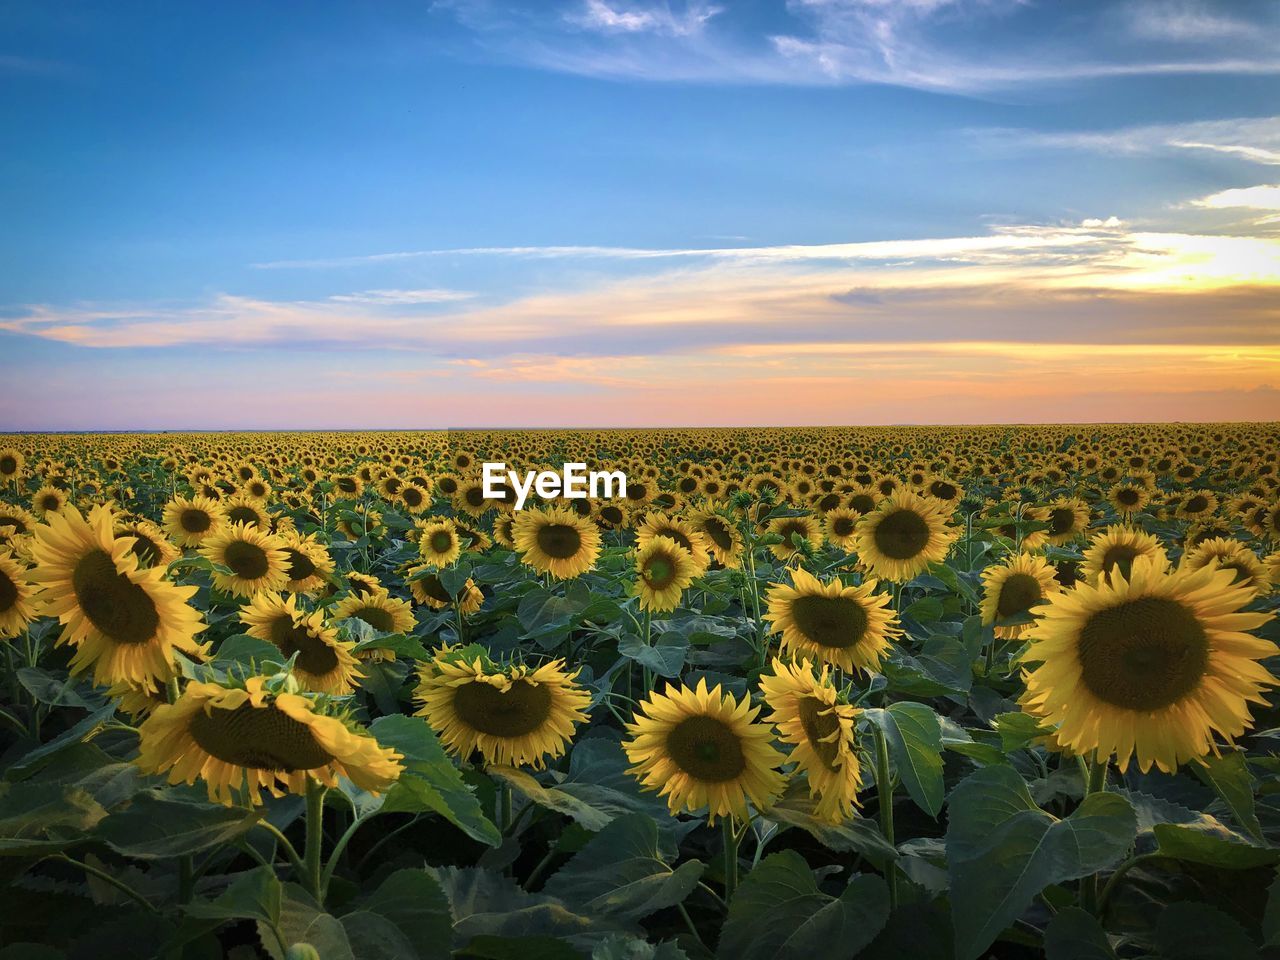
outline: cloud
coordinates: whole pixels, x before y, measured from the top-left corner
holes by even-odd
[[[1257,27],[1245,20],[1217,13],[1203,3],[1173,2],[1160,2],[1134,3],[1124,9],[1132,32],[1141,39],[1185,43],[1213,40],[1247,38]]]
[[[1280,185],[1259,185],[1249,187],[1228,189],[1191,201],[1194,206],[1216,209],[1229,208],[1243,208],[1261,210],[1280,210]]]
[[[692,3],[681,13],[674,12],[669,5],[639,6],[612,6],[603,0],[585,0],[581,8],[565,14],[566,21],[583,29],[611,33],[652,33],[681,37],[699,33],[710,19],[723,12],[723,8],[700,3]]]
[[[329,300],[340,303],[358,303],[376,305],[402,305],[450,303],[474,298],[475,294],[471,292],[432,288],[415,290],[369,290],[350,294],[332,295]]]

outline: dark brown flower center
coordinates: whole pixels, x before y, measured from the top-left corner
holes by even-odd
[[[516,679],[505,692],[488,683],[482,682],[465,683],[456,688],[453,704],[454,710],[462,722],[478,732],[506,738],[517,738],[537,731],[549,719],[552,703],[552,692],[546,684],[537,684],[525,679]]]
[[[806,697],[798,701],[798,710],[800,721],[810,746],[829,771],[836,771],[838,768],[835,762],[839,755],[838,745],[839,741],[840,723],[831,707],[816,697]]]
[[[539,526],[536,536],[536,542],[541,551],[553,559],[566,559],[576,555],[581,546],[581,534],[574,526],[558,523],[551,523]]]
[[[1039,581],[1032,575],[1019,572],[1008,577],[1001,586],[997,606],[997,614],[1000,618],[1013,616],[1027,612],[1034,605],[1039,603],[1044,599]]]
[[[161,623],[154,603],[146,591],[118,571],[111,556],[100,548],[85,554],[77,563],[72,573],[72,586],[80,607],[93,625],[110,640],[118,644],[140,644],[152,641]]]
[[[201,711],[192,716],[189,729],[191,736],[202,749],[218,760],[244,768],[288,772],[321,768],[333,760],[333,756],[318,743],[307,725],[289,716],[273,705],[258,707],[245,703],[234,709],[213,709],[207,712]]]
[[[717,718],[702,715],[689,717],[677,724],[668,735],[666,743],[667,751],[683,772],[700,781],[723,782],[735,779],[746,769],[746,760],[739,738],[730,727]]]
[[[395,628],[394,618],[391,612],[380,607],[372,606],[364,606],[349,614],[371,625],[375,629],[384,633],[393,632]]]
[[[336,651],[320,637],[304,626],[295,624],[289,615],[281,615],[272,622],[270,630],[271,640],[281,651],[286,658],[298,654],[297,664],[300,669],[314,676],[323,676],[339,665]]]
[[[224,563],[240,578],[246,580],[257,580],[269,572],[269,560],[265,551],[256,544],[241,540],[233,540],[224,550]]]
[[[287,560],[287,575],[290,581],[302,581],[314,575],[317,571],[316,565],[306,553],[293,548],[286,548]]]
[[[1092,614],[1081,632],[1078,647],[1084,685],[1096,696],[1112,705],[1136,711],[1154,711],[1176,703],[1197,688],[1207,668],[1209,640],[1198,618],[1182,604],[1171,599],[1149,597],[1125,602]]]
[[[848,648],[856,645],[864,638],[869,622],[866,612],[857,600],[849,597],[834,597],[811,595],[799,597],[792,602],[791,609],[792,618],[800,632],[810,641],[823,647],[836,648]]]
[[[876,525],[873,536],[876,547],[882,554],[891,559],[904,560],[918,556],[927,546],[930,538],[929,526],[923,517],[912,510],[902,509],[890,513]]]
[[[186,533],[203,533],[210,529],[212,521],[208,513],[198,508],[188,508],[183,510],[179,517],[179,524]]]
[[[0,613],[5,613],[16,606],[18,598],[18,589],[16,584],[4,571],[0,569]]]

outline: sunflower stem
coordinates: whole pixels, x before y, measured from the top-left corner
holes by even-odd
[[[109,884],[152,913],[159,913],[155,906],[131,886],[108,873],[95,867],[64,854],[53,854],[49,859],[57,859],[77,867],[86,873],[99,879]]]
[[[323,903],[321,855],[323,843],[323,807],[326,788],[312,777],[308,777],[306,792],[306,831],[304,861],[304,884],[319,903]]]
[[[726,816],[722,820],[724,886],[725,890],[724,900],[726,904],[731,902],[738,884],[738,845],[739,839],[734,829],[734,824],[732,816]]]
[[[1096,750],[1093,757],[1087,764],[1088,776],[1086,782],[1085,797],[1105,791],[1107,774],[1110,756],[1101,756]],[[1081,907],[1088,913],[1096,915],[1099,909],[1100,901],[1098,890],[1098,874],[1094,873],[1084,878],[1081,883],[1080,896]]]
[[[879,818],[882,835],[888,844],[896,849],[893,807],[893,787],[889,767],[887,742],[882,728],[877,724],[872,726],[876,754],[876,780],[879,808]],[[891,909],[896,907],[898,900],[896,865],[891,862],[887,869],[887,877]]]

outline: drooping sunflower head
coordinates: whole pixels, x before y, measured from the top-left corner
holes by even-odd
[[[808,515],[775,518],[768,525],[768,532],[781,538],[781,542],[770,544],[769,550],[779,560],[784,562],[804,556],[804,551],[817,549],[821,545],[823,537],[822,526],[816,518]]]
[[[1168,562],[1165,550],[1154,536],[1136,527],[1112,525],[1094,536],[1084,554],[1081,571],[1088,582],[1096,583],[1100,580],[1109,580],[1115,571],[1127,577],[1134,561],[1140,557],[1150,558],[1163,565]]]
[[[115,536],[119,538],[132,538],[131,552],[136,556],[141,567],[166,567],[181,555],[159,527],[147,520],[118,521],[115,526]]]
[[[226,526],[222,532],[207,538],[201,543],[200,553],[216,566],[211,577],[219,590],[237,596],[250,596],[261,591],[276,591],[283,588],[288,578],[288,555],[282,538],[246,524],[238,523]]]
[[[1063,589],[1056,578],[1056,569],[1042,557],[1024,553],[1016,556],[1003,563],[988,567],[983,573],[984,596],[981,606],[982,624],[994,626],[995,636],[1002,639],[1015,639],[1021,636],[1030,624],[1025,622],[1017,622],[1030,615],[1052,594]]]
[[[352,594],[342,599],[329,608],[329,618],[335,621],[350,618],[360,619],[381,633],[411,633],[417,623],[408,601],[392,597],[384,591],[376,592],[367,592],[362,595]]]
[[[283,598],[274,593],[260,592],[241,608],[239,616],[248,634],[278,647],[283,663],[294,657],[294,674],[305,689],[337,696],[346,696],[353,692],[359,676],[358,662],[350,651],[354,644],[340,639],[335,629],[326,625],[319,610],[308,614],[298,610],[294,596]]]
[[[220,534],[226,526],[226,515],[220,502],[204,496],[197,495],[192,497],[175,497],[166,505],[163,515],[163,527],[170,538],[179,545],[185,547],[198,547],[205,539]]]
[[[1153,765],[1170,774],[1182,763],[1216,750],[1215,734],[1231,740],[1250,726],[1249,702],[1263,703],[1262,690],[1278,682],[1259,662],[1280,652],[1275,644],[1249,634],[1270,619],[1270,614],[1241,611],[1255,595],[1248,587],[1234,582],[1234,572],[1210,566],[1172,571],[1152,558],[1137,558],[1128,578],[1116,572],[1108,582],[1081,585],[1050,597],[1044,614],[1033,628],[1025,661],[1039,665],[1027,673],[1023,709],[1057,728],[1058,741],[1080,756],[1095,750],[1115,757],[1123,770],[1135,755],[1143,772]]]
[[[689,520],[694,529],[702,534],[708,550],[717,562],[727,569],[735,569],[741,564],[744,546],[741,532],[733,522],[712,506],[689,515]]]
[[[640,545],[637,552],[635,568],[636,574],[635,592],[638,597],[641,608],[653,612],[670,612],[679,605],[682,593],[691,583],[698,571],[691,554],[670,537],[653,535]]]
[[[1082,501],[1073,497],[1063,497],[1053,501],[1046,506],[1045,521],[1048,525],[1048,541],[1054,545],[1060,546],[1081,538],[1087,530],[1090,519],[1088,506]]]
[[[710,556],[703,534],[697,530],[690,521],[674,516],[664,511],[650,512],[636,529],[637,546],[642,548],[655,537],[668,537],[688,553],[697,570],[697,574],[704,573],[710,564]]]
[[[198,612],[187,603],[198,588],[177,586],[165,579],[161,568],[140,569],[132,550],[133,538],[115,538],[111,511],[98,506],[85,518],[72,506],[61,513],[48,515],[45,524],[35,528],[32,550],[36,565],[28,576],[40,588],[38,598],[44,614],[58,617],[63,626],[60,642],[73,644],[77,650],[71,661],[72,673],[92,670],[96,684],[107,685],[121,680],[150,691],[175,674],[175,651],[198,655],[205,648],[193,639],[204,627]]]
[[[487,763],[542,768],[548,758],[563,756],[577,725],[586,721],[590,694],[575,682],[576,672],[567,672],[561,659],[533,668],[526,665],[496,665],[471,647],[437,651],[435,659],[421,669],[416,695],[422,706],[416,715],[424,717],[449,751],[463,760],[478,752]]]
[[[230,806],[243,798],[257,806],[264,790],[277,797],[305,793],[308,776],[330,787],[337,786],[339,777],[346,777],[362,789],[375,793],[386,790],[401,775],[401,754],[380,746],[370,734],[342,717],[329,715],[327,702],[312,695],[269,691],[264,677],[252,677],[242,685],[189,682],[176,703],[158,706],[141,726],[138,765],[146,774],[168,773],[169,783],[205,781],[210,800]]]
[[[772,675],[761,676],[760,687],[771,714],[769,720],[777,726],[782,740],[792,746],[789,758],[807,778],[811,798],[816,799],[815,816],[839,824],[851,817],[858,804],[857,795],[862,785],[856,731],[859,709],[842,702],[830,678],[830,667],[825,664],[817,675],[809,663],[787,663],[774,659]]]
[[[436,610],[446,609],[454,604],[455,600],[449,593],[440,579],[439,573],[434,567],[426,565],[410,566],[407,571],[407,582],[415,602],[425,605]],[[472,579],[468,578],[458,599],[460,612],[464,615],[469,615],[479,610],[483,604],[484,596]]]
[[[947,508],[939,501],[919,495],[908,490],[899,490],[884,500],[877,509],[860,520],[855,537],[855,549],[861,561],[875,576],[893,581],[904,582],[924,571],[930,563],[943,561],[959,533],[947,523]]]
[[[792,586],[776,582],[767,593],[768,609],[764,616],[773,631],[782,633],[781,648],[795,656],[823,661],[848,671],[876,672],[890,648],[890,640],[901,633],[896,614],[889,606],[889,593],[874,593],[878,582],[870,579],[861,586],[845,586],[838,578],[824,584],[802,568],[792,571]]]
[[[600,533],[595,524],[578,516],[571,511],[560,508],[553,508],[543,511],[523,510],[516,519],[513,530],[516,548],[522,555],[522,561],[541,573],[547,573],[559,579],[570,579],[580,575],[593,567],[600,552]]]
[[[1246,545],[1232,538],[1217,537],[1205,540],[1184,555],[1182,564],[1192,570],[1214,565],[1219,568],[1232,570],[1236,583],[1244,585],[1258,593],[1267,592],[1272,581],[1264,562]]]
[[[37,607],[33,600],[33,590],[25,568],[16,561],[8,551],[0,551],[0,639],[15,637],[23,633],[37,613]]]
[[[746,820],[749,816],[748,802],[764,810],[783,789],[784,779],[777,769],[786,759],[772,744],[774,733],[772,726],[756,720],[760,707],[751,707],[749,698],[737,699],[718,685],[709,689],[704,677],[695,689],[677,686],[650,695],[640,706],[623,747],[632,766],[630,771],[644,787],[665,796],[671,813],[706,811],[710,820],[728,816]]]

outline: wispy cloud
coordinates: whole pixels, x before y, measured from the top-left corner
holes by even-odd
[[[1201,207],[1218,209],[1242,208],[1258,210],[1280,210],[1280,185],[1260,185],[1249,187],[1223,190],[1193,201],[1193,205]]]
[[[329,298],[332,302],[378,305],[416,305],[450,303],[471,299],[476,296],[472,292],[435,288],[410,290],[386,289],[361,291],[355,293],[334,295]]]
[[[710,19],[723,11],[723,7],[691,2],[683,12],[676,12],[668,5],[640,6],[608,3],[604,0],[585,0],[580,8],[571,10],[565,14],[565,21],[583,29],[608,33],[654,33],[660,35],[683,37],[699,33]]]

